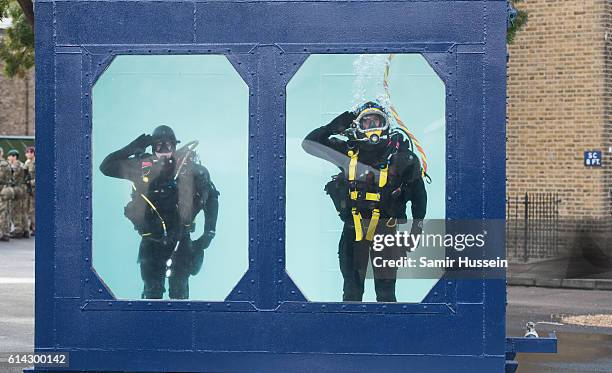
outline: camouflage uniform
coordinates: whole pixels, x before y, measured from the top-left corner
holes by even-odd
[[[10,231],[10,217],[9,212],[11,201],[15,195],[11,185],[12,181],[12,174],[10,164],[5,160],[0,158],[0,238],[5,240],[9,237]]]
[[[14,186],[13,186],[15,198],[11,204],[10,214],[14,227],[13,236],[20,237],[25,236],[29,236],[29,228],[27,210],[27,200],[26,177],[26,170],[22,162],[17,160],[11,166]]]
[[[29,226],[31,231],[34,231],[35,227],[35,160],[28,159],[25,163],[25,167],[29,175],[28,182],[27,210],[27,214],[30,222]]]

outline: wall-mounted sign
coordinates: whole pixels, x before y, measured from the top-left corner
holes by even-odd
[[[584,165],[587,167],[601,167],[602,165],[602,151],[600,150],[594,150],[592,151],[585,151],[584,154]]]

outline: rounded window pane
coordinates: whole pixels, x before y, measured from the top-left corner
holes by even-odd
[[[224,56],[118,56],[98,80],[93,90],[92,162],[93,268],[116,297],[123,299],[181,299],[224,300],[248,268],[248,180],[247,176],[248,126],[248,88]]]
[[[346,301],[421,302],[443,272],[424,277],[404,270],[402,274],[373,268],[376,251],[373,247],[376,235],[413,231],[422,219],[445,219],[446,146],[445,135],[445,85],[423,56],[416,54],[386,55],[311,55],[287,86],[287,224],[286,229],[287,271],[309,301]],[[443,248],[429,250],[428,257],[444,256]],[[407,254],[394,250],[386,260],[395,260]],[[416,252],[407,255],[416,259]]]

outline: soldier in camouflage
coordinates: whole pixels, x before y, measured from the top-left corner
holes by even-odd
[[[27,159],[25,163],[25,167],[27,171],[27,185],[26,185],[28,193],[27,200],[27,213],[29,220],[30,235],[34,235],[35,229],[35,163],[35,147],[28,147],[25,154]]]
[[[12,187],[12,172],[9,163],[4,158],[4,152],[2,148],[0,148],[0,241],[9,241],[10,231],[10,217],[9,212],[11,201],[15,195]]]
[[[8,153],[8,159],[12,173],[12,177],[14,193],[14,199],[11,204],[10,213],[14,228],[11,238],[29,238],[30,236],[27,212],[27,199],[26,176],[26,170],[23,164],[19,159],[19,152],[15,149],[11,149]]]

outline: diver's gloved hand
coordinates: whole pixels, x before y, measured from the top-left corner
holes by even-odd
[[[148,146],[152,145],[152,135],[142,134],[141,135],[130,143],[125,149],[129,149],[132,153],[134,153],[140,150],[144,152],[144,151]]]
[[[191,275],[197,275],[201,269],[203,263],[204,251],[210,244],[215,235],[215,231],[206,231],[201,237],[196,240],[192,242],[192,254],[190,272]]]
[[[414,219],[411,228],[410,235],[415,239],[410,239],[409,242],[416,242],[417,238],[423,231],[423,220],[421,219]],[[409,253],[414,251],[417,249],[412,245],[405,246],[406,253]]]
[[[334,119],[326,126],[332,134],[340,134],[349,128],[351,124],[357,117],[356,113],[346,111],[341,114]]]
[[[204,250],[209,247],[211,242],[215,235],[215,231],[207,231],[199,238],[193,242],[193,246],[194,250]]]

